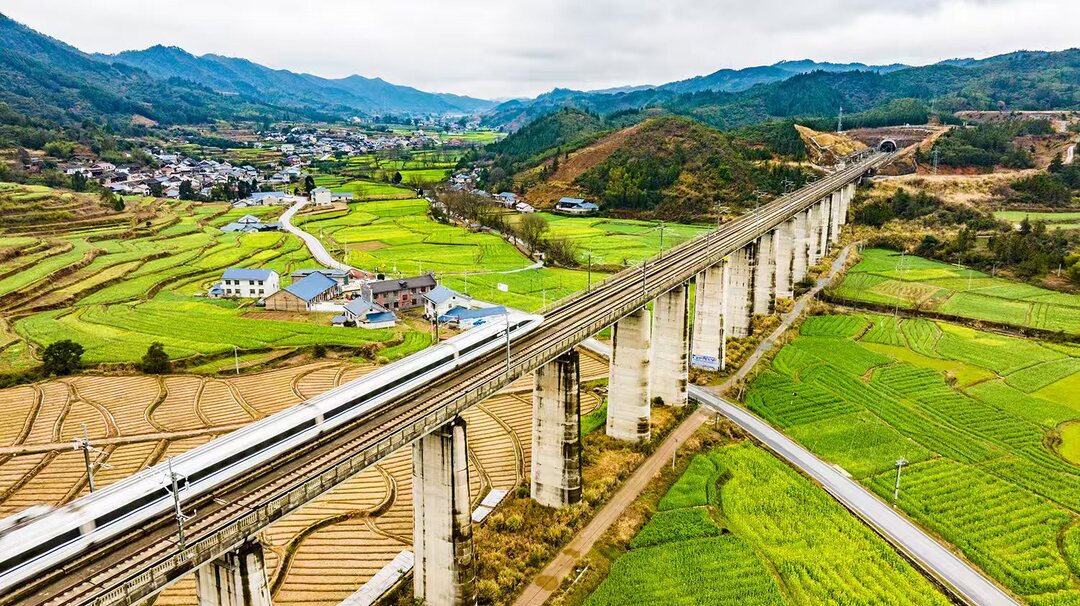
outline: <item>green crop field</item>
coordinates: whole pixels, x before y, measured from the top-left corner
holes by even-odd
[[[833,292],[837,296],[859,301],[936,311],[957,316],[1080,335],[1080,296],[1062,293],[990,276],[979,272],[888,250],[870,249],[862,251],[862,260],[849,270],[843,281]]]
[[[683,475],[662,499],[657,512],[630,543],[630,550],[615,562],[608,576],[585,602],[589,606],[632,604],[698,604],[742,606],[748,604],[879,604],[947,605],[948,600],[889,546],[817,486],[763,450],[746,442],[696,456]]]
[[[750,408],[825,459],[839,465],[886,500],[892,499],[896,459],[905,458],[898,506],[911,517],[958,548],[968,558],[1009,589],[1034,604],[1080,604],[1080,557],[1063,538],[1080,524],[1080,467],[1075,462],[1076,425],[1080,418],[1080,352],[1075,346],[1050,344],[977,331],[947,323],[867,314],[808,317],[799,336],[778,353],[771,366],[753,381],[745,401]]]
[[[395,276],[411,275],[431,271],[448,287],[478,298],[526,310],[533,310],[588,287],[588,272],[555,268],[524,269],[534,263],[498,235],[473,231],[454,225],[440,224],[429,217],[425,199],[405,199],[350,203],[348,212],[326,213],[301,217],[296,221],[307,231],[321,238],[332,252],[344,258],[346,251],[350,265]],[[593,279],[599,281],[605,275],[594,272]]]
[[[587,255],[591,251],[593,264],[618,265],[632,265],[659,253],[661,248],[661,224],[656,222],[622,219],[571,217],[541,213],[548,221],[552,237],[567,238],[577,243],[579,250],[578,256],[584,263]],[[663,225],[663,246],[665,250],[708,231],[710,227],[667,223]]]
[[[405,325],[393,330],[333,329],[326,314],[302,318],[282,318],[264,314],[247,303],[198,297],[230,266],[271,268],[286,276],[291,270],[317,266],[297,237],[277,232],[242,234],[221,232],[218,227],[249,213],[270,221],[281,212],[280,208],[231,209],[228,205],[131,199],[127,203],[153,215],[150,228],[139,224],[137,232],[130,220],[97,222],[92,230],[57,230],[44,236],[21,236],[17,226],[7,229],[0,238],[2,247],[32,247],[0,263],[0,304],[14,331],[0,346],[0,370],[19,370],[34,365],[34,351],[60,339],[73,339],[85,347],[85,364],[127,362],[139,359],[153,341],[163,342],[172,357],[231,354],[234,346],[247,350],[305,347],[315,344],[356,346],[372,342],[387,343],[386,356],[396,358],[426,346],[428,338],[417,339]],[[68,194],[42,188],[30,192],[64,200]]]

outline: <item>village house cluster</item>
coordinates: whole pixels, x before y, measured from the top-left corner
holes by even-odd
[[[269,311],[335,313],[330,322],[335,326],[370,328],[384,328],[396,326],[399,312],[423,308],[423,319],[453,328],[466,329],[479,325],[505,313],[505,308],[479,301],[440,285],[432,273],[409,277],[383,279],[363,270],[317,269],[302,269],[290,273],[290,284],[281,288],[282,278],[276,271],[267,269],[229,268],[223,272],[220,280],[212,285],[206,295],[211,298],[251,299]]]
[[[240,181],[249,184],[253,189],[263,182],[259,170],[250,165],[235,166],[227,162],[207,159],[199,160],[172,153],[166,153],[159,150],[145,150],[155,159],[156,166],[142,166],[138,164],[119,165],[88,159],[77,159],[57,167],[68,175],[80,174],[117,194],[146,196],[155,195],[171,198],[180,198],[182,183],[189,182],[194,193],[204,197],[209,197],[214,186]]]

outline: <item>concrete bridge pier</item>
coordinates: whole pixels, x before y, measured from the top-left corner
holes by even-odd
[[[830,207],[831,211],[830,216],[829,245],[838,244],[840,237],[840,228],[842,224],[843,202],[845,187],[832,193],[830,197]]]
[[[809,231],[811,213],[809,209],[797,213],[794,218],[794,235],[793,239],[792,272],[791,276],[793,284],[800,281],[806,277],[809,258],[809,248],[810,238]]]
[[[773,232],[768,232],[759,237],[755,245],[755,252],[752,303],[752,314],[757,315],[770,315],[772,308],[772,300],[774,285],[774,273],[775,269],[774,258]]]
[[[582,487],[581,468],[580,409],[580,367],[578,351],[572,350],[537,369],[534,376],[531,474],[531,496],[540,505],[557,508],[580,501]]]
[[[724,318],[725,336],[737,338],[749,336],[751,316],[751,309],[749,297],[752,285],[753,276],[752,257],[753,253],[752,246],[744,246],[730,255],[729,260],[725,267],[725,282],[724,286],[725,304]]]
[[[651,331],[650,312],[642,308],[619,320],[614,324],[609,375],[606,435],[617,439],[635,442],[647,442],[651,436],[651,390],[650,379]]]
[[[413,473],[414,535],[413,548],[415,556],[413,584],[416,599],[429,606],[472,606],[476,602],[474,556],[472,538],[466,427],[465,421],[458,417],[415,442],[413,446]]]
[[[792,278],[793,258],[792,254],[794,241],[796,219],[793,218],[777,227],[773,232],[773,256],[775,268],[775,298],[793,298],[793,282]]]
[[[723,264],[716,264],[697,274],[695,281],[695,297],[694,320],[691,348],[691,364],[696,368],[715,371],[724,367],[723,353],[724,289],[724,278],[725,272]]]
[[[848,214],[854,197],[856,193],[857,186],[854,181],[843,188],[844,195],[842,199],[842,207],[840,215],[840,224],[843,225],[847,224]]]
[[[272,606],[262,544],[256,540],[249,540],[235,550],[227,553],[215,560],[205,564],[196,571],[197,599],[199,606]]]
[[[687,403],[689,322],[688,317],[688,284],[685,283],[661,295],[654,302],[653,308],[654,316],[651,371],[651,381],[652,398],[660,398],[665,405],[680,407]]]
[[[822,228],[822,206],[819,201],[808,209],[808,229],[807,260],[808,268],[815,265],[820,261],[822,254],[820,248]]]
[[[819,202],[819,222],[820,230],[817,234],[819,238],[817,249],[817,259],[813,262],[816,264],[828,253],[830,238],[830,230],[832,211],[831,206],[832,196],[830,195]]]

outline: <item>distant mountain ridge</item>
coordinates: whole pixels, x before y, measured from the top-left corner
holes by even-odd
[[[222,93],[257,95],[279,105],[318,108],[332,107],[363,114],[397,113],[408,114],[433,114],[472,113],[495,106],[494,102],[459,95],[425,92],[411,87],[392,84],[380,78],[367,78],[355,75],[339,79],[328,79],[313,75],[269,68],[245,59],[211,54],[196,56],[180,48],[158,45],[143,50],[127,51],[112,55],[93,55],[99,60],[113,64],[122,64],[142,69],[154,77],[165,79],[174,78],[187,79]]]

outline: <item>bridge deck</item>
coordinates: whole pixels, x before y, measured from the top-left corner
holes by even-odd
[[[662,293],[687,280],[863,174],[891,160],[892,154],[875,154],[859,162],[647,261],[614,275],[586,291],[545,309],[543,325],[513,343],[508,369],[504,351],[496,352],[407,395],[381,410],[325,436],[289,457],[222,486],[211,493],[185,502],[185,508],[199,513],[186,525],[187,544],[182,551],[176,543],[175,521],[170,513],[145,526],[139,533],[100,545],[56,571],[0,598],[0,604],[52,605],[137,603],[226,551],[313,498],[439,426],[513,381],[565,352]]]

